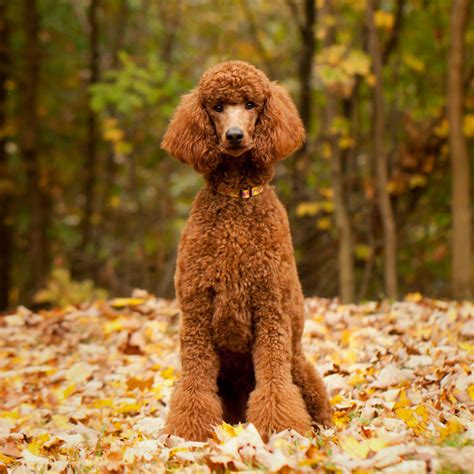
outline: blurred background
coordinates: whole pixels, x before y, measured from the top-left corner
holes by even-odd
[[[206,67],[231,58],[249,61],[290,89],[309,134],[304,148],[279,165],[274,183],[290,217],[299,272],[306,295],[338,296],[345,302],[384,297],[394,298],[410,291],[439,297],[468,298],[472,295],[473,258],[472,179],[468,165],[474,149],[474,7],[467,0],[0,0],[0,309],[20,304],[68,304],[106,295],[128,295],[133,288],[142,288],[161,296],[172,297],[177,243],[195,193],[203,184],[200,176],[159,149],[161,137],[181,94],[193,87]]]

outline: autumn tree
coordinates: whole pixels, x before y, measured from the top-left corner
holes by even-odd
[[[41,168],[40,157],[40,122],[38,112],[39,92],[42,57],[39,39],[40,21],[37,0],[23,0],[22,5],[24,35],[25,39],[23,54],[23,73],[21,78],[22,88],[20,111],[20,145],[26,176],[26,200],[28,204],[29,217],[28,248],[29,276],[26,291],[30,294],[41,285],[48,273],[49,261],[49,240],[48,231],[50,218],[49,211],[49,198],[46,187],[46,175]]]
[[[337,260],[338,272],[338,285],[341,302],[346,303],[355,302],[355,272],[353,252],[354,252],[352,227],[347,202],[347,195],[344,180],[344,166],[342,153],[339,144],[340,135],[334,128],[340,109],[340,101],[336,93],[337,87],[328,87],[326,91],[326,102],[324,112],[324,134],[329,146],[329,160],[331,168],[331,177],[334,200],[334,209],[338,243],[338,256]],[[334,45],[335,37],[335,25],[326,27],[324,47],[329,48]],[[331,7],[328,3],[325,9],[325,15],[329,16],[333,14]]]
[[[398,294],[397,271],[397,240],[395,220],[388,190],[388,166],[385,145],[385,113],[382,62],[382,51],[374,20],[374,0],[368,0],[366,14],[369,50],[372,60],[375,82],[373,100],[372,130],[373,134],[373,158],[375,162],[376,187],[377,203],[382,222],[383,230],[384,268],[385,293],[390,298],[396,299]]]
[[[89,94],[87,94],[87,134],[85,150],[84,171],[85,175],[84,184],[84,195],[85,201],[82,222],[82,238],[80,246],[80,252],[83,253],[87,248],[91,240],[91,237],[96,199],[98,157],[98,136],[96,112],[92,108],[90,104]],[[99,37],[98,12],[100,4],[100,0],[90,0],[87,12],[89,39],[89,59],[88,63],[89,73],[89,79],[87,84],[89,88],[95,84],[99,78]]]
[[[472,294],[472,228],[470,194],[470,165],[467,145],[463,130],[464,93],[463,88],[464,54],[464,38],[468,16],[470,0],[453,0],[452,5],[450,23],[450,45],[448,59],[448,106],[449,140],[452,174],[452,274],[453,295],[458,298],[469,298]]]
[[[296,2],[293,0],[287,0],[288,6],[292,14],[300,39],[300,46],[298,64],[298,73],[299,91],[298,106],[299,112],[307,133],[307,138],[301,149],[298,151],[290,164],[289,163],[294,190],[292,191],[297,199],[302,193],[305,172],[308,168],[308,142],[311,136],[310,133],[313,123],[314,110],[315,110],[312,94],[312,83],[314,59],[316,48],[315,30],[317,21],[317,8],[315,0],[305,0],[302,2]]]
[[[12,227],[11,204],[13,184],[9,174],[8,159],[6,148],[8,132],[7,131],[8,120],[7,115],[7,81],[9,77],[9,27],[7,17],[7,8],[8,0],[0,0],[0,311],[8,306],[9,296],[12,249]]]

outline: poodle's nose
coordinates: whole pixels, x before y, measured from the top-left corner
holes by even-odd
[[[244,133],[240,128],[236,127],[232,127],[226,131],[226,138],[229,143],[233,145],[235,145],[239,144],[242,140],[244,136]]]

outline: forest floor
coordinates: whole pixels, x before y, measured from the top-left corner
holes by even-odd
[[[142,291],[136,291],[132,297],[76,307],[68,307],[34,313],[23,307],[0,320],[0,473],[55,472],[221,472],[244,471],[270,472],[413,473],[449,473],[474,472],[474,305],[422,298],[420,294],[410,294],[401,303],[371,302],[359,305],[338,305],[335,301],[315,298],[306,300],[307,318],[304,339],[305,351],[324,378],[333,401],[335,427],[306,438],[291,430],[276,434],[265,445],[252,425],[232,426],[224,424],[216,428],[213,438],[205,443],[194,443],[160,434],[172,386],[179,376],[178,337],[179,311],[175,302],[154,298]]]

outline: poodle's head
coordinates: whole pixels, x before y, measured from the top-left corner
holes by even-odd
[[[215,169],[220,162],[250,152],[253,159],[262,164],[270,164],[286,157],[300,147],[304,139],[304,129],[293,101],[284,88],[270,81],[263,72],[249,64],[241,61],[230,61],[218,65],[205,72],[201,78],[198,87],[182,98],[162,142],[162,147],[183,162],[192,165],[198,171],[206,174]]]

